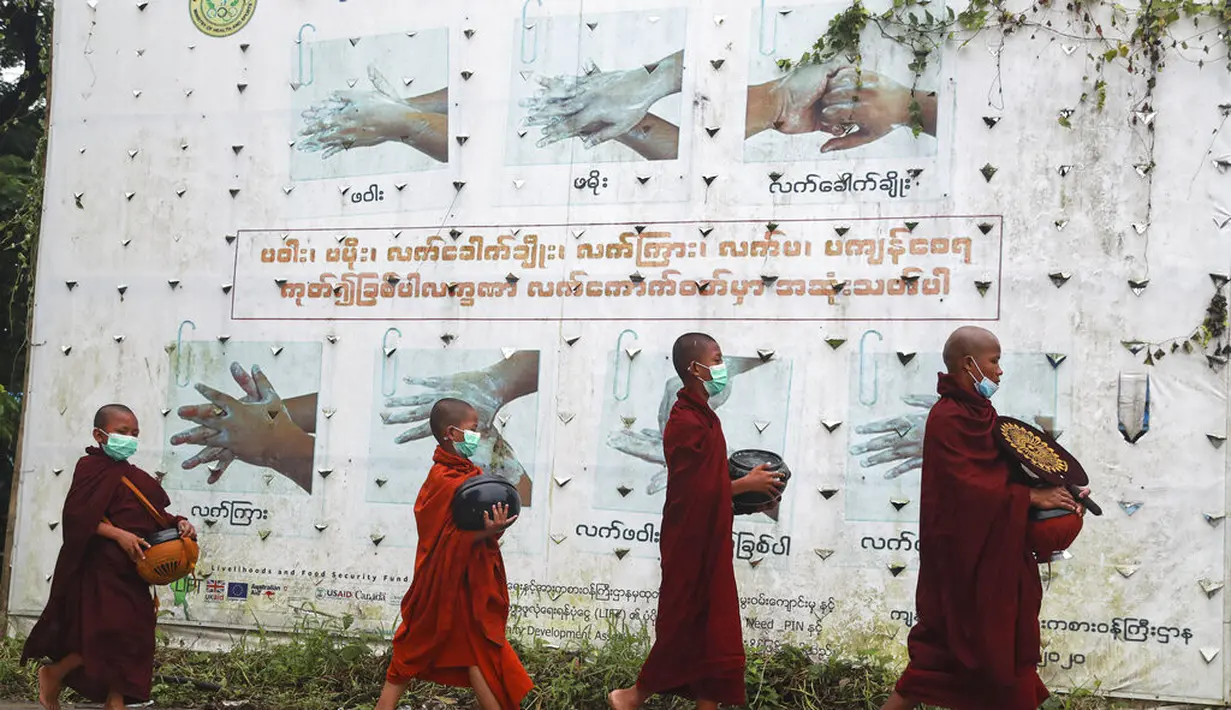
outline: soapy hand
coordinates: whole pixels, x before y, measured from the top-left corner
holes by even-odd
[[[527,475],[512,447],[502,435],[497,426],[496,415],[506,403],[501,396],[506,384],[489,369],[442,376],[404,378],[405,383],[427,389],[425,393],[408,396],[387,397],[385,403],[387,410],[380,414],[385,425],[404,424],[413,425],[395,438],[395,443],[400,444],[432,437],[429,420],[432,407],[439,399],[452,398],[463,400],[474,407],[479,417],[478,433],[482,436],[479,446],[472,459],[489,472],[496,474],[516,485]]]
[[[796,66],[788,73],[769,87],[768,96],[776,108],[772,124],[774,129],[785,134],[801,134],[819,131],[836,132],[833,127],[822,122],[824,104],[822,99],[831,88],[833,79],[838,70],[830,64],[802,64]]]
[[[853,148],[875,141],[899,127],[910,124],[911,90],[879,73],[847,66],[836,71],[829,80],[828,87],[818,106],[817,118],[821,129],[837,136],[824,144],[821,149],[822,153]]]
[[[924,411],[880,420],[856,427],[855,432],[864,435],[881,434],[850,447],[850,453],[854,455],[871,454],[860,461],[861,468],[870,468],[884,463],[899,462],[885,473],[885,479],[894,479],[910,471],[921,468],[922,462],[923,442],[926,420],[931,408],[939,399],[937,395],[914,394],[901,397],[906,404]]]
[[[543,127],[538,145],[542,147],[571,138],[580,138],[588,149],[626,134],[646,118],[650,108],[660,99],[677,91],[682,63],[678,54],[653,64],[628,70],[600,71],[593,62],[588,62],[583,76],[539,77],[541,88],[538,95],[521,101],[520,105],[528,110],[526,125]]]
[[[658,414],[658,429],[643,428],[637,431],[627,428],[608,433],[607,445],[611,448],[638,459],[665,467],[651,477],[646,489],[647,494],[652,495],[666,488],[666,472],[662,433],[665,428],[667,419],[682,386],[682,380],[677,376],[672,376],[666,381],[660,402]],[[728,400],[734,388],[736,376],[766,364],[760,358],[736,357],[732,356],[724,359],[728,367],[730,382],[727,388],[710,400],[710,406],[716,411]]]
[[[232,363],[230,372],[246,396],[241,400],[199,383],[195,388],[210,404],[184,406],[177,411],[180,418],[198,424],[194,428],[175,434],[171,439],[172,445],[197,444],[205,448],[181,465],[190,470],[203,463],[214,461],[220,462],[211,472],[208,483],[216,482],[230,463],[236,459],[252,465],[270,468],[290,478],[306,490],[311,490],[310,470],[315,440],[292,420],[283,401],[259,367],[253,365],[251,376],[237,363]]]
[[[369,67],[368,74],[375,91],[335,91],[324,101],[314,105],[303,112],[304,126],[300,132],[299,149],[306,152],[322,152],[322,156],[327,159],[340,152],[354,148],[372,147],[387,142],[399,142],[416,145],[437,129],[433,123],[435,115],[420,111],[394,93],[386,80],[375,67]]]
[[[170,441],[172,445],[183,445],[187,444],[202,445],[202,449],[181,464],[183,469],[190,470],[206,463],[215,462],[208,479],[208,483],[212,484],[216,482],[235,459],[234,453],[228,449],[221,446],[205,444],[209,438],[217,435],[219,431],[208,426],[202,425],[178,433],[172,436]],[[182,419],[200,424],[206,421],[218,426],[222,426],[218,407],[213,404],[182,406],[176,414]],[[252,376],[237,362],[232,362],[230,369],[233,378],[245,395],[238,403],[249,406],[262,398]],[[235,432],[236,437],[241,437],[245,434]]]

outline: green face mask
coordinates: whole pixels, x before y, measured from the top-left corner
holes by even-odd
[[[707,369],[710,373],[711,379],[702,381],[705,388],[710,397],[714,397],[720,393],[726,388],[728,381],[728,373],[725,363],[719,363],[713,366],[708,367],[699,363],[695,363],[700,366]]]
[[[463,441],[459,442],[454,441],[454,447],[458,454],[468,459],[472,457],[476,451],[481,440],[481,436],[477,431],[464,430],[454,427],[463,433]]]
[[[102,432],[107,435],[107,439],[102,446],[103,450],[108,456],[117,461],[125,461],[137,452],[138,446],[138,439],[136,437],[114,433]]]

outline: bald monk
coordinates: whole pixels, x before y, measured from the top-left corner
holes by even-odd
[[[740,613],[733,567],[733,496],[750,491],[775,495],[784,487],[780,475],[759,466],[733,484],[729,475],[726,444],[719,418],[709,406],[709,399],[724,390],[728,378],[721,348],[711,336],[690,332],[674,342],[672,363],[683,384],[662,434],[668,474],[660,537],[661,577],[655,642],[634,686],[609,693],[609,705],[616,710],[638,709],[654,693],[668,693],[696,701],[698,710],[716,710],[718,704],[741,705],[745,704],[745,662]]]
[[[1049,696],[1035,670],[1040,658],[1039,613],[1042,591],[1037,564],[1025,540],[1029,508],[1078,510],[1078,504],[1064,487],[1032,488],[1010,481],[1010,466],[992,440],[997,414],[989,399],[999,389],[1001,344],[991,332],[978,327],[962,327],[953,332],[943,348],[947,374],[939,374],[938,393],[942,396],[930,411],[924,435],[920,524],[920,566],[916,595],[917,622],[907,638],[910,662],[882,710],[906,710],[922,703],[957,710],[1033,710]]]
[[[469,459],[480,443],[478,412],[466,402],[448,398],[439,400],[430,411],[429,427],[438,444],[433,457],[434,463],[418,495],[414,511],[419,539],[412,583],[402,602],[402,621],[393,639],[393,658],[388,669],[385,684],[375,710],[394,710],[410,681],[416,678],[447,685],[474,688],[481,710],[512,710],[534,685],[507,640],[506,629],[509,606],[505,570],[497,539],[518,517],[509,517],[506,505],[497,505],[484,514],[485,531],[474,532],[457,529],[452,516],[453,494],[464,481],[482,473]]]
[[[103,702],[105,710],[123,710],[125,704],[149,701],[153,670],[156,610],[149,584],[138,575],[136,564],[149,544],[143,539],[162,528],[122,479],[129,479],[161,514],[175,521],[182,536],[196,537],[194,528],[185,518],[165,513],[170,499],[156,479],[127,461],[138,449],[139,424],[132,410],[119,403],[101,407],[94,416],[92,436],[98,446],[86,448],[86,455],[78,461],[61,516],[63,543],[57,559],[49,599],[23,648],[22,660],[50,659],[38,672],[40,706],[45,710],[59,710],[61,687],[66,685],[93,702]]]

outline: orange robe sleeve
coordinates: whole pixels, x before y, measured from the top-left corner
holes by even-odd
[[[469,687],[468,667],[477,666],[503,708],[515,708],[534,685],[505,637],[509,603],[504,565],[498,543],[492,538],[476,541],[476,534],[458,529],[452,519],[452,502],[455,491],[465,480],[481,473],[471,462],[437,448],[433,466],[417,497],[414,510],[419,539],[412,583],[402,602],[402,621],[393,638],[393,657],[386,676],[391,683],[406,683],[415,678],[457,687]]]
[[[920,569],[916,594],[917,623],[907,640],[911,661],[898,686],[899,693],[915,701],[965,710],[1024,710],[1036,708],[1048,695],[1035,670],[1040,658],[1039,612],[1042,590],[1036,562],[1026,542],[1030,490],[1010,482],[1010,468],[992,439],[997,413],[988,400],[960,388],[950,375],[941,375],[938,390],[942,396],[929,415],[924,437],[920,529]]]
[[[725,439],[717,416],[704,401],[682,390],[664,428],[664,451],[669,473],[660,535],[661,575],[655,643],[640,673],[638,684],[646,692],[671,694],[734,705],[745,704],[744,670],[745,662],[739,606],[733,566],[733,509]]]

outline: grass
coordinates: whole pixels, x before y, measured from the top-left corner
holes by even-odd
[[[209,653],[173,643],[160,633],[152,698],[156,706],[240,710],[352,710],[372,707],[381,689],[388,660],[388,646],[375,638],[351,632],[348,618],[305,623],[285,638],[276,639],[258,631],[244,637],[227,653]],[[880,707],[900,670],[884,657],[869,652],[815,662],[800,650],[788,647],[773,652],[749,650],[747,668],[748,707],[763,710],[874,710]],[[611,636],[601,648],[587,643],[558,648],[539,641],[513,644],[537,685],[521,706],[529,710],[584,710],[605,708],[606,691],[631,684],[650,644],[647,632],[613,626]],[[36,697],[35,665],[20,666],[21,640],[5,639],[0,642],[0,698],[26,700]],[[423,684],[412,684],[401,705],[416,710],[460,710],[472,707],[472,697],[467,690]],[[1103,710],[1144,706],[1103,700],[1090,691],[1052,698],[1045,710]],[[655,697],[646,710],[692,707],[684,701]]]

